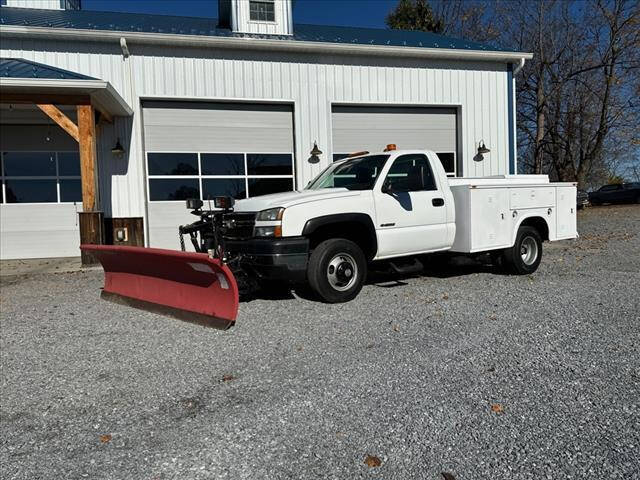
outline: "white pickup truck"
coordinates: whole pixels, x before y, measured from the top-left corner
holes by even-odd
[[[364,153],[333,163],[315,178],[304,190],[263,196],[237,201],[232,212],[225,214],[223,219],[225,256],[237,259],[237,267],[264,282],[307,282],[322,300],[333,303],[349,301],[359,293],[371,265],[384,262],[398,272],[408,271],[419,265],[415,259],[429,253],[446,251],[472,254],[491,251],[512,274],[530,274],[536,270],[541,260],[543,242],[576,238],[576,185],[572,183],[550,183],[548,177],[539,175],[524,175],[475,178],[448,178],[436,154],[432,151],[386,150],[379,153]]]

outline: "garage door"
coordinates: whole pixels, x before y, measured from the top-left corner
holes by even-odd
[[[395,144],[402,149],[427,149],[434,150],[440,158],[448,174],[454,176],[459,173],[458,167],[456,110],[452,108],[383,107],[341,106],[334,106],[332,112],[334,161],[351,152],[363,150],[374,151],[381,151],[386,144]]]
[[[156,102],[143,103],[144,137],[148,178],[149,222],[149,240],[152,247],[178,248],[177,226],[195,220],[184,208],[184,198],[200,198],[205,201],[216,196],[229,195],[239,199],[283,191],[293,190],[295,183],[293,125],[293,111],[290,105],[230,103]]]
[[[42,112],[30,106],[18,105],[9,108],[6,104],[0,107],[0,259],[13,259],[56,257],[78,257],[80,241],[77,212],[82,210],[82,200],[78,146],[74,139],[56,125],[52,124]],[[65,108],[65,113],[75,121],[75,113]]]

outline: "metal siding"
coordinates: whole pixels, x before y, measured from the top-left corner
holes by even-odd
[[[61,10],[61,4],[60,0],[7,0],[7,4],[6,7],[33,8],[38,9],[42,9]]]
[[[334,106],[333,111],[333,151],[337,153],[345,153],[362,150],[377,151],[383,149],[386,144],[394,143],[403,149],[431,149],[439,152],[456,151],[456,110],[452,108],[366,107]]]
[[[297,186],[301,188],[332,160],[332,151],[330,104],[359,102],[372,105],[405,103],[416,106],[457,106],[460,110],[460,153],[464,176],[509,173],[509,137],[513,124],[507,121],[509,92],[514,87],[505,64],[499,63],[330,55],[308,55],[141,45],[130,45],[132,56],[124,61],[117,43],[86,43],[3,38],[0,55],[4,57],[20,57],[109,81],[135,110],[132,119],[117,119],[113,125],[102,125],[100,131],[99,160],[103,198],[110,196],[112,216],[145,216],[145,176],[140,119],[141,115],[140,98],[169,98],[180,99],[289,101],[294,103],[296,172]],[[473,162],[478,142],[484,139],[491,151],[482,163]],[[311,164],[307,160],[315,140],[324,153],[319,164]],[[119,136],[127,151],[122,159],[115,158],[109,151]],[[484,95],[491,99],[483,104]],[[492,115],[494,103],[497,114]]]

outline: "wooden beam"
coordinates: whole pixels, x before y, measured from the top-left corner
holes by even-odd
[[[50,104],[36,104],[40,109],[63,129],[79,143],[79,131],[78,126],[61,111],[54,105]]]
[[[2,93],[0,96],[0,103],[27,104],[46,104],[69,105],[91,105],[91,100],[88,95],[71,95],[57,94],[35,93]]]
[[[85,212],[91,212],[97,210],[97,173],[96,150],[96,140],[95,117],[94,108],[90,105],[77,105],[79,136],[79,146],[81,170],[81,177],[83,208]]]

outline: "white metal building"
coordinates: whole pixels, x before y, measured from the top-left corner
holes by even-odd
[[[195,18],[83,11],[78,2],[51,0],[8,0],[0,10],[0,96],[0,148],[2,152],[1,259],[77,256],[80,239],[76,212],[82,210],[77,155],[78,143],[33,104],[11,103],[26,92],[52,95],[50,103],[56,104],[56,95],[86,94],[97,110],[97,210],[105,213],[106,240],[177,249],[177,225],[191,221],[182,199],[230,194],[240,198],[291,189],[300,189],[333,160],[355,150],[380,150],[390,142],[401,148],[429,148],[437,152],[451,176],[479,176],[516,173],[514,73],[532,56],[428,33],[292,24],[291,0],[221,0],[218,20]],[[481,141],[492,151],[481,160],[476,154]],[[315,142],[323,153],[318,160],[309,156]],[[74,120],[73,108],[67,118]]]

